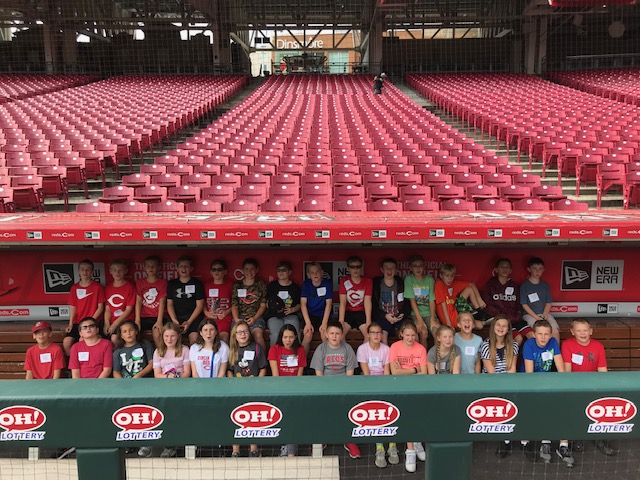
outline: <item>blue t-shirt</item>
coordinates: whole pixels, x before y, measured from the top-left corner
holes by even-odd
[[[555,354],[556,355],[562,354],[558,343],[556,339],[552,337],[545,347],[539,347],[535,338],[528,339],[523,346],[523,360],[532,360],[534,364],[534,372],[551,372],[553,367]],[[524,361],[520,371],[524,371]]]
[[[528,305],[536,315],[542,314],[547,303],[552,303],[552,300],[549,285],[544,280],[540,280],[540,283],[534,284],[527,279],[522,284],[520,288],[520,300],[522,305]],[[523,315],[528,313],[523,311]]]
[[[327,299],[333,299],[333,291],[332,282],[328,279],[322,279],[321,283],[318,287],[314,286],[311,280],[309,278],[303,282],[301,292],[301,298],[307,298],[307,309],[310,316],[321,317],[324,315]]]

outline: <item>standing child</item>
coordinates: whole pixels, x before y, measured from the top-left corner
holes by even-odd
[[[460,349],[454,342],[455,330],[447,325],[442,325],[438,330],[436,334],[436,344],[429,350],[427,358],[428,374],[460,374],[460,361],[461,353]]]
[[[298,333],[293,325],[288,324],[284,324],[280,330],[277,339],[276,344],[269,349],[268,358],[271,368],[272,376],[302,376],[307,363],[306,354],[298,339]],[[299,448],[296,444],[286,444],[281,447],[280,457],[295,457]]]
[[[113,364],[113,343],[101,337],[99,333],[99,328],[95,319],[91,317],[84,317],[78,325],[81,341],[72,346],[69,362],[69,368],[72,373],[72,378],[76,379],[81,378],[107,378],[111,376]]]
[[[326,333],[328,339],[320,345],[315,351],[310,365],[315,371],[316,376],[352,376],[357,366],[357,359],[352,347],[343,341],[344,332],[342,324],[334,320],[330,320],[327,325]],[[353,459],[360,458],[361,454],[360,450],[356,444],[352,443],[344,444],[344,448],[349,452],[349,456]]]
[[[277,279],[268,285],[266,294],[267,304],[266,318],[268,319],[268,324],[270,335],[270,343],[272,347],[276,344],[278,333],[281,329],[283,325],[288,324],[294,326],[296,332],[300,330],[300,321],[298,316],[300,311],[300,299],[301,291],[299,286],[294,282],[290,278],[292,271],[292,266],[290,262],[286,261],[282,261],[278,263],[276,270],[277,274]]]
[[[65,368],[65,361],[64,354],[61,347],[51,341],[52,327],[48,321],[40,321],[32,326],[32,334],[36,344],[28,349],[25,356],[24,369],[26,373],[25,379],[60,379],[62,368]]]
[[[110,261],[109,270],[114,282],[106,286],[105,291],[106,302],[104,320],[104,334],[116,345],[118,338],[117,330],[120,324],[126,320],[135,318],[133,316],[136,303],[136,291],[134,285],[125,279],[128,269],[126,261],[121,259]]]
[[[550,313],[552,305],[552,301],[549,284],[541,278],[544,272],[545,268],[543,260],[535,256],[529,261],[527,270],[530,276],[525,280],[521,286],[520,291],[521,302],[523,311],[523,320],[532,328],[536,321],[545,320],[552,326],[552,335],[558,343],[560,342],[559,327],[557,321]]]
[[[459,348],[461,353],[460,362],[460,374],[475,374],[480,373],[481,369],[480,354],[480,348],[482,341],[481,337],[473,333],[474,321],[473,316],[468,312],[464,312],[458,315],[458,325],[460,331],[455,334],[454,342]]]
[[[362,371],[364,375],[390,375],[389,356],[389,347],[384,343],[382,343],[383,331],[382,327],[374,321],[369,325],[368,332],[368,341],[362,344],[358,349],[356,355]],[[375,465],[380,468],[385,468],[387,465],[384,444],[380,443],[376,443],[376,448]],[[395,450],[395,456],[390,456],[389,463],[395,464],[399,463],[399,458],[397,454],[397,447],[394,442],[390,442],[389,447],[390,452]]]
[[[266,295],[267,287],[265,282],[257,278],[258,268],[258,261],[252,258],[248,258],[243,261],[243,278],[233,285],[232,300],[232,314],[234,322],[245,321],[249,327],[255,341],[265,350],[264,333],[267,324],[263,318],[267,306],[266,301]]]
[[[435,283],[435,292],[437,312],[440,322],[453,328],[457,328],[457,317],[459,312],[466,311],[474,311],[475,325],[476,329],[482,329],[484,320],[488,318],[486,312],[482,309],[487,306],[482,299],[478,290],[474,283],[455,279],[456,273],[456,267],[451,264],[445,264],[440,267],[439,279]]]
[[[480,349],[484,373],[494,374],[515,373],[519,346],[517,342],[513,340],[511,323],[506,315],[498,314],[493,319],[490,327],[489,338],[483,342]],[[506,440],[499,443],[496,453],[499,458],[504,458],[511,453],[512,447],[510,440]]]
[[[398,332],[401,340],[396,342],[391,345],[389,353],[390,371],[392,375],[402,375],[427,374],[427,353],[425,347],[421,344],[417,342],[418,338],[417,328],[413,322],[404,320]],[[405,454],[405,468],[408,472],[412,473],[416,471],[416,457],[423,461],[426,459],[426,453],[421,442],[407,442]],[[389,463],[394,464],[399,463],[398,451],[390,445],[388,453],[389,457]]]
[[[301,290],[301,312],[305,321],[303,346],[308,354],[310,342],[305,341],[308,336],[310,339],[315,329],[320,332],[321,341],[326,341],[326,326],[331,316],[333,297],[333,287],[330,279],[324,277],[324,273],[322,267],[319,262],[309,262],[306,267],[307,279],[303,282]]]
[[[216,321],[211,319],[205,318],[200,323],[198,327],[199,337],[196,343],[190,347],[190,351],[189,355],[191,364],[191,370],[193,378],[225,378],[228,365],[229,349],[228,345],[221,340],[218,330],[218,326]]]
[[[373,285],[372,279],[362,276],[363,260],[357,256],[352,256],[347,259],[347,266],[349,270],[349,275],[341,278],[339,285],[339,322],[343,327],[345,334],[351,329],[359,329],[365,339],[368,326],[371,322]]]
[[[411,274],[405,278],[405,283],[404,298],[409,300],[412,313],[412,318],[416,324],[422,345],[427,346],[428,331],[435,337],[435,333],[440,324],[436,319],[435,286],[435,282],[432,276],[426,274],[425,263],[424,258],[419,255],[413,255],[410,259]]]
[[[561,350],[566,372],[607,372],[608,370],[606,357],[604,347],[602,343],[592,338],[593,330],[588,320],[583,318],[578,318],[571,321],[571,332],[574,337],[564,340],[561,346]],[[599,440],[595,442],[597,448],[604,454],[611,457],[617,453],[611,446],[607,440]],[[583,445],[580,443],[574,443],[574,449],[578,452],[578,447]]]
[[[70,310],[69,323],[65,331],[67,334],[63,340],[63,346],[66,356],[70,355],[72,345],[80,340],[80,334],[78,330],[78,325],[81,320],[87,317],[92,317],[97,321],[102,317],[104,310],[105,296],[104,289],[101,284],[93,280],[94,266],[92,260],[84,259],[78,265],[78,273],[80,280],[72,286],[69,295],[69,302]]]
[[[221,259],[216,259],[211,263],[210,268],[211,279],[205,284],[206,300],[206,306],[204,310],[205,317],[215,321],[218,327],[219,331],[220,340],[228,344],[232,320],[232,301],[233,283],[226,279],[228,268],[226,262]]]
[[[182,333],[188,334],[189,342],[191,344],[195,343],[199,336],[197,329],[200,321],[203,317],[203,312],[205,301],[205,296],[204,287],[201,281],[192,277],[193,267],[193,260],[187,256],[181,256],[176,263],[178,278],[172,280],[168,282],[167,291],[167,312],[172,322],[181,327]]]
[[[383,343],[387,345],[389,336],[395,336],[397,330],[406,314],[409,303],[404,301],[404,292],[405,288],[403,279],[397,275],[397,261],[392,258],[385,258],[381,263],[380,269],[383,275],[373,280],[373,298],[372,302],[373,314],[373,321],[376,321],[383,329]]]
[[[266,375],[267,361],[264,348],[254,341],[251,335],[250,328],[247,322],[243,320],[239,320],[232,326],[231,333],[227,376],[231,378],[250,377],[262,377]],[[249,458],[255,458],[261,457],[257,444],[250,444]],[[232,446],[232,457],[236,458],[240,456],[240,446],[236,444]]]
[[[150,256],[144,259],[143,267],[146,277],[140,278],[136,283],[136,297],[135,320],[141,333],[151,329],[153,336],[154,342],[156,346],[159,344],[163,325],[166,308],[167,288],[167,280],[163,278],[159,277],[159,273],[161,262],[160,258],[156,256]]]
[[[525,373],[548,373],[553,371],[553,366],[559,372],[565,372],[563,360],[558,342],[552,335],[552,328],[550,324],[547,320],[537,320],[533,326],[534,338],[527,340],[523,347],[524,369]],[[574,466],[574,459],[569,448],[569,444],[568,440],[561,440],[558,451],[558,455],[566,466],[570,468]],[[543,440],[540,449],[540,458],[546,463],[551,463],[551,440]]]

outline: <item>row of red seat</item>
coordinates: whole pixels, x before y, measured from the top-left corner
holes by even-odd
[[[549,78],[554,81],[583,91],[615,100],[640,106],[640,68],[618,68],[616,69],[604,69],[563,72],[553,72],[549,74]]]
[[[0,75],[0,104],[33,96],[82,85],[95,81],[100,78],[94,75],[66,75],[44,74],[10,74],[4,73]]]

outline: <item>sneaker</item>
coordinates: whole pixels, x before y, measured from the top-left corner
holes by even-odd
[[[282,445],[281,447],[279,456],[282,457],[287,457],[288,455],[289,454],[287,445]]]
[[[574,459],[568,446],[560,446],[555,452],[562,461],[566,467],[571,468],[574,466]]]
[[[164,448],[160,456],[160,458],[167,458],[176,457],[177,453],[177,451],[175,448],[171,448],[167,447],[168,448]]]
[[[385,468],[387,465],[387,461],[385,457],[385,453],[384,449],[378,449],[376,450],[375,461],[375,465],[379,468]]]
[[[392,465],[396,465],[400,462],[398,450],[396,446],[390,446],[387,451],[388,457],[388,462]]]
[[[551,451],[551,444],[549,443],[542,443],[540,447],[540,458],[546,463],[550,463],[552,458]]]
[[[416,451],[414,450],[406,450],[405,453],[405,467],[406,471],[410,473],[414,473],[416,470]]]
[[[350,443],[348,444],[344,444],[345,451],[346,450],[349,454],[350,458],[354,459],[358,459],[361,457],[361,453],[359,448],[356,444]]]
[[[142,446],[144,447],[140,447],[138,451],[138,456],[142,458],[147,458],[151,456],[152,452],[152,451],[151,447],[147,446]]]
[[[473,314],[473,316],[475,320],[479,320],[484,323],[485,322],[490,318],[490,315],[483,309],[481,308],[476,310]]]
[[[261,452],[257,450],[255,451],[250,451],[249,453],[249,457],[252,458],[260,458],[261,456]]]
[[[238,458],[240,457],[240,453],[238,452],[232,452],[231,457],[234,458]]]
[[[604,455],[609,456],[614,456],[616,455],[616,451],[611,447],[608,441],[604,440],[599,440],[597,441],[596,442],[596,446]]]
[[[532,442],[529,442],[525,443],[521,443],[521,447],[523,452],[525,456],[529,461],[534,462],[536,461],[536,457]]]
[[[416,452],[417,459],[424,462],[426,459],[426,453],[423,446],[421,442],[414,442],[414,448]]]
[[[496,455],[500,458],[504,458],[511,454],[512,448],[511,442],[508,443],[503,441],[501,442],[500,442],[496,451]]]

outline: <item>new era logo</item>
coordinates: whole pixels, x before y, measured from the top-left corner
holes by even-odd
[[[577,282],[581,282],[589,278],[589,273],[585,271],[575,268],[568,266],[564,266],[565,274],[565,281],[566,285],[570,285]]]
[[[48,285],[54,288],[58,286],[67,284],[72,282],[72,278],[70,275],[54,270],[46,269],[45,273]]]
[[[273,231],[259,231],[259,238],[273,238]]]
[[[606,314],[608,311],[608,304],[597,304],[597,313],[600,314]]]
[[[43,270],[45,293],[67,293],[69,292],[74,281],[74,263],[63,263],[61,264],[43,264]]]

